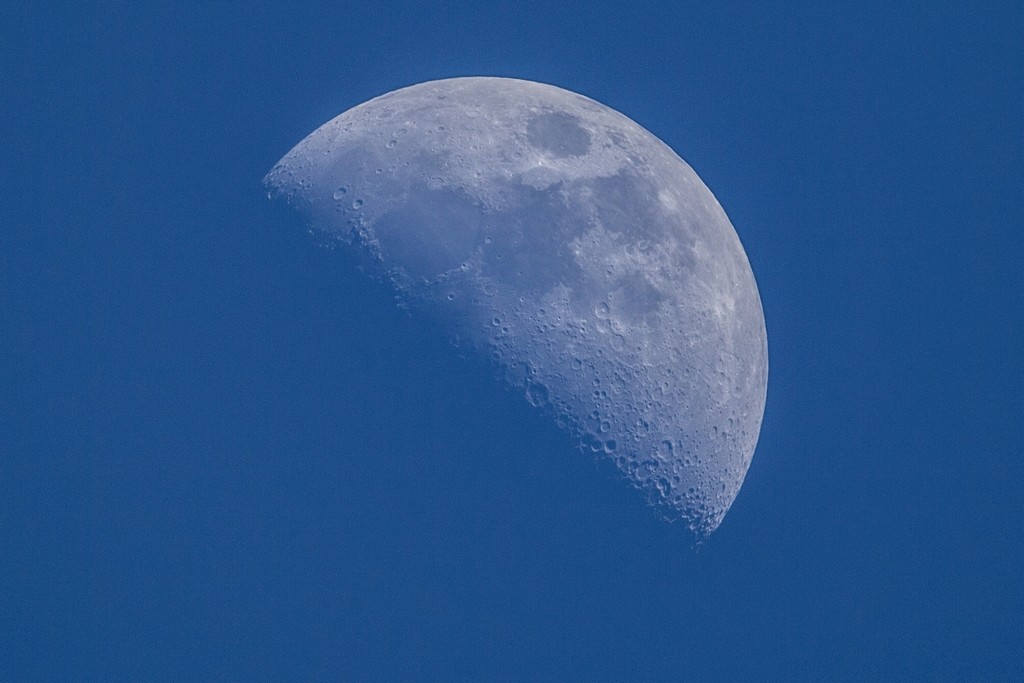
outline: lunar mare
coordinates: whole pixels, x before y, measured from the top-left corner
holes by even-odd
[[[410,302],[467,345],[493,358],[510,381],[575,435],[586,448],[612,457],[624,474],[670,519],[681,519],[701,538],[717,528],[738,492],[752,458],[762,421],[767,381],[767,344],[762,308],[751,268],[737,235],[721,207],[694,171],[660,140],[623,115],[586,97],[549,85],[506,78],[458,78],[420,84],[391,92],[344,112],[299,143],[269,172],[265,183],[307,215],[313,228],[352,246]]]

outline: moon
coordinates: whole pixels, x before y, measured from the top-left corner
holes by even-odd
[[[459,343],[493,359],[505,379],[573,435],[584,449],[609,457],[666,519],[683,521],[699,539],[716,530],[737,495],[751,461],[760,430],[767,388],[767,340],[761,302],[748,258],[725,212],[695,172],[664,143],[627,117],[591,99],[554,86],[510,78],[474,77],[431,81],[390,92],[344,112],[305,138],[278,162],[264,179],[273,196],[284,197],[308,218],[311,228],[351,247],[412,306],[433,319]]]

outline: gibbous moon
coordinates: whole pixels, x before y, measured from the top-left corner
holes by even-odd
[[[510,383],[577,438],[585,449],[608,456],[668,519],[682,519],[700,539],[716,530],[737,494],[753,456],[763,414],[767,381],[767,340],[761,302],[747,257],[726,214],[695,172],[660,140],[625,116],[591,99],[553,86],[515,79],[480,77],[433,81],[397,90],[350,109],[316,130],[281,159],[265,179],[273,194],[284,197],[307,216],[312,228],[351,246],[413,306],[467,346],[492,358]]]

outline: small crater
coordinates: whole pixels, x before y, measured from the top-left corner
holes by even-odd
[[[526,395],[528,402],[535,407],[540,407],[545,405],[548,401],[548,390],[543,384],[537,383],[532,383],[527,386]]]

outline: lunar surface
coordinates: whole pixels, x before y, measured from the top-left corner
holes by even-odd
[[[701,539],[718,527],[738,492],[753,456],[763,414],[767,380],[767,342],[761,303],[748,259],[726,214],[695,172],[661,141],[622,114],[583,96],[553,86],[507,78],[459,78],[425,83],[391,92],[344,112],[311,134],[281,159],[265,179],[273,195],[282,196],[308,217],[312,228],[352,247],[412,305],[462,344],[491,357],[509,382],[576,437],[584,449],[612,458],[624,474],[668,519],[681,520]]]

